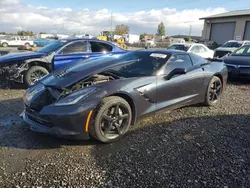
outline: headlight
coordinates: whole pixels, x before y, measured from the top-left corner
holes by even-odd
[[[89,95],[97,90],[96,88],[85,88],[85,89],[75,92],[62,99],[55,103],[55,106],[62,106],[71,105],[75,104],[82,99],[83,99],[89,96]]]
[[[38,84],[35,86],[27,90],[23,98],[23,99],[25,103],[31,100],[35,94],[39,93],[45,89],[45,86],[44,85],[39,83],[40,84]]]

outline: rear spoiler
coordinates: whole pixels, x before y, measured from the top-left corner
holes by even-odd
[[[208,60],[212,62],[223,62],[223,59],[221,58],[205,58]]]

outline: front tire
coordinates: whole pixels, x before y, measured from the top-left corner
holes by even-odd
[[[89,130],[91,135],[93,137],[101,142],[106,143],[110,143],[119,140],[128,130],[130,126],[132,118],[132,113],[131,108],[127,101],[120,97],[115,96],[111,96],[111,97],[104,98],[101,102],[98,108],[96,109],[94,117],[94,122],[90,128]]]
[[[217,104],[219,100],[222,93],[223,87],[222,82],[220,78],[216,76],[213,76],[208,86],[207,91],[205,98],[204,103],[206,106],[213,106]]]
[[[32,85],[36,82],[42,77],[50,73],[48,71],[46,68],[39,66],[32,66],[26,73],[24,79],[24,80],[27,85],[27,86],[31,86]]]

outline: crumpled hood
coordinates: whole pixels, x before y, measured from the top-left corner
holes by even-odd
[[[228,56],[224,58],[224,62],[227,64],[240,65],[249,65],[250,67],[250,56]]]
[[[215,51],[226,51],[230,52],[228,51],[232,52],[236,50],[237,49],[239,48],[230,48],[222,47],[218,47],[220,48],[216,48]]]
[[[16,63],[14,62],[19,61],[33,58],[37,58],[41,57],[45,55],[44,53],[30,52],[24,52],[20,53],[8,53],[7,55],[1,56],[0,57],[0,64],[5,63]]]
[[[42,79],[41,80],[42,83],[47,86],[52,86],[60,88],[64,88],[68,87],[77,82],[88,77],[89,76],[114,68],[116,66],[123,64],[127,62],[121,62],[114,57],[103,57],[99,59],[90,59],[78,62],[64,68],[58,70],[49,74],[49,75]]]

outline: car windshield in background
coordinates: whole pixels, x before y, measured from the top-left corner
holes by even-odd
[[[37,52],[44,53],[48,53],[53,52],[57,50],[61,47],[67,42],[63,40],[58,40],[60,41],[56,41],[52,42],[36,51]]]
[[[177,50],[186,51],[187,52],[190,46],[180,45],[172,45],[167,49]]]
[[[250,45],[246,45],[248,46],[244,46],[237,50],[230,55],[234,56],[250,56]]]
[[[242,44],[238,42],[228,42],[224,44],[223,43],[222,47],[235,48],[239,48]]]

